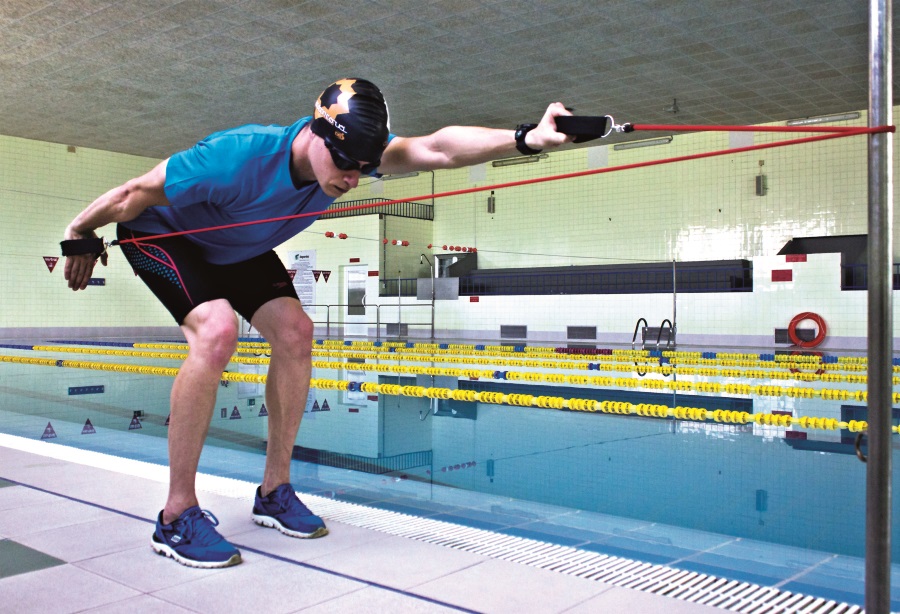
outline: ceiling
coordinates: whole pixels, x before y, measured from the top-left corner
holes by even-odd
[[[520,122],[537,121],[548,103],[559,100],[584,115],[611,114],[621,123],[753,124],[867,108],[868,77],[868,3],[863,0],[308,0],[0,0],[0,134],[161,158],[190,145],[210,132],[245,123],[289,123],[311,112],[313,102],[326,84],[345,76],[366,77],[381,86],[391,107],[392,131],[403,136],[426,134],[446,124],[464,124],[511,128]],[[667,111],[677,98],[678,113]]]

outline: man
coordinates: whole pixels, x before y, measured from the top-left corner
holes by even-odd
[[[286,127],[250,125],[215,133],[189,149],[169,157],[147,173],[101,195],[72,221],[64,233],[65,277],[73,291],[86,288],[98,255],[94,230],[115,221],[124,256],[179,324],[191,348],[172,387],[169,438],[170,482],[168,496],[150,543],[155,551],[186,565],[211,569],[240,563],[240,552],[215,530],[216,518],[199,507],[194,485],[200,454],[209,427],[221,375],[237,347],[237,310],[272,346],[265,397],[270,419],[266,466],[253,508],[253,521],[294,537],[313,538],[328,534],[324,522],[301,503],[290,484],[291,455],[306,402],[310,380],[313,324],[302,308],[289,277],[274,248],[312,224],[314,216],[166,237],[156,235],[326,210],[333,201],[357,186],[361,175],[464,167],[520,152],[531,153],[572,140],[556,130],[555,117],[570,114],[559,102],[550,105],[538,125],[522,125],[515,131],[470,127],[446,127],[428,136],[405,138],[389,134],[388,108],[377,86],[361,79],[343,79],[327,87],[315,104],[314,114]],[[83,254],[84,243],[95,246]]]

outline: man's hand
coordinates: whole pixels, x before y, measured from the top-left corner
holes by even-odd
[[[75,291],[82,290],[86,288],[91,278],[92,273],[97,260],[97,256],[93,254],[82,254],[84,255],[67,256],[64,269],[64,276],[68,283],[68,287]],[[65,235],[65,240],[80,239],[97,238],[96,233],[83,234],[67,229]],[[106,265],[106,259],[103,257],[103,264]]]
[[[525,139],[526,146],[536,149],[552,148],[572,141],[575,137],[558,132],[556,127],[555,118],[559,116],[569,116],[573,114],[560,102],[556,102],[549,105],[538,126],[526,134]]]

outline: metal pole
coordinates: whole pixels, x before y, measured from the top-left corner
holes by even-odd
[[[435,337],[434,331],[435,323],[435,272],[433,262],[426,257],[425,254],[420,254],[420,263],[424,261],[428,262],[431,276],[430,285],[431,283],[431,340],[433,341]]]
[[[869,135],[868,149],[868,450],[866,485],[866,518],[865,609],[868,614],[888,614],[890,610],[891,522],[891,476],[892,340],[893,334],[892,311],[892,137],[889,132]],[[870,0],[869,23],[869,51],[870,71],[869,94],[869,127],[892,124],[891,19],[891,0]]]
[[[677,286],[676,263],[675,259],[673,259],[672,275],[673,283],[673,305],[672,328],[672,342],[677,344],[676,338],[677,332]]]

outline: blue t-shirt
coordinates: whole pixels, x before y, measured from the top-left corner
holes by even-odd
[[[292,181],[290,170],[291,145],[295,137],[311,118],[306,116],[290,126],[247,125],[211,134],[191,148],[171,156],[166,167],[165,193],[171,206],[152,206],[124,225],[133,230],[155,234],[161,234],[308,213],[316,214],[304,217],[183,235],[201,247],[208,261],[215,264],[228,264],[243,261],[267,252],[310,226],[335,199],[325,194],[316,181],[299,188]]]

